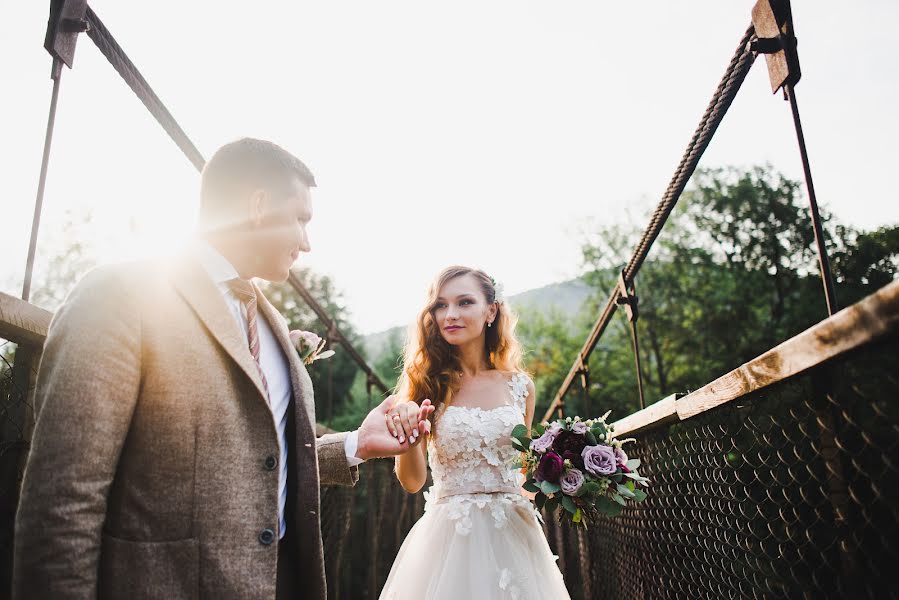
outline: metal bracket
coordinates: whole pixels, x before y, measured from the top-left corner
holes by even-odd
[[[72,69],[75,49],[79,33],[89,31],[89,24],[85,18],[88,7],[87,0],[51,0],[50,7],[50,12],[44,45],[45,49],[56,59],[64,63]]]
[[[752,21],[758,38],[750,41],[749,48],[752,52],[765,55],[773,94],[783,87],[795,85],[801,77],[801,73],[797,50],[797,40],[794,33],[789,0],[758,0],[752,10]]]
[[[584,361],[583,356],[579,356],[579,365],[578,372],[580,376],[582,385],[586,390],[588,384],[589,368],[588,364]]]
[[[590,400],[589,385],[589,374],[590,372],[588,363],[585,361],[583,356],[579,354],[579,365],[578,372],[581,382],[583,394],[583,404],[581,408],[583,418],[590,418],[592,414],[592,408]]]
[[[372,388],[374,384],[373,378],[369,375],[366,379],[366,387],[367,399],[368,403],[367,405],[369,409],[371,408],[373,396],[372,395]]]
[[[86,19],[80,18],[63,18],[61,21],[61,25],[60,30],[65,33],[85,33],[90,31],[90,23]]]
[[[626,282],[623,269],[619,275],[618,284],[618,288],[619,296],[616,300],[616,304],[625,306],[628,319],[632,323],[637,321],[638,317],[638,308],[639,298],[635,294],[635,286],[633,280],[627,281]]]
[[[327,347],[331,348],[334,346],[342,343],[341,335],[335,324],[332,323],[332,326],[328,329],[327,338]]]
[[[639,403],[641,411],[645,406],[645,400],[642,379],[642,374],[637,331],[636,324],[638,317],[638,307],[639,299],[635,291],[635,284],[632,278],[629,280],[625,278],[624,269],[619,273],[618,288],[619,296],[616,300],[617,305],[624,305],[626,310],[627,316],[631,326],[631,333],[633,349],[635,360],[636,375],[639,397]]]

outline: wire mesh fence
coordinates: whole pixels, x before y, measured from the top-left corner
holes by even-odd
[[[0,340],[0,591],[8,589],[11,573],[14,522],[23,465],[29,446],[29,435],[28,420],[30,412],[28,390],[36,366],[26,346],[19,346],[7,340]]]
[[[896,459],[899,454],[899,338],[893,336],[803,375],[753,393],[681,423],[661,427],[638,436],[628,453],[642,461],[641,473],[653,480],[648,499],[614,519],[605,519],[583,534],[548,520],[546,529],[574,598],[899,598],[899,587],[887,585],[899,564],[899,472]]]
[[[322,487],[321,514],[329,598],[377,599],[391,566],[408,532],[424,512],[424,498],[422,493],[412,495],[405,492],[393,476],[393,460],[377,460],[366,463],[362,468],[360,481],[355,488],[339,487]]]
[[[899,454],[899,335],[893,333],[885,340],[871,343],[804,374],[781,381],[676,424],[658,427],[637,435],[639,441],[627,450],[642,461],[641,472],[652,480],[649,499],[611,520],[602,520],[585,532],[561,526],[545,515],[547,535],[573,598],[831,598],[899,598],[899,593],[885,585],[899,560],[899,488],[896,458]],[[355,488],[327,487],[322,490],[322,525],[330,598],[377,598],[402,541],[423,512],[424,496],[406,494],[394,479],[392,460],[375,460],[362,466],[362,479]],[[4,589],[8,582],[14,518],[22,464],[28,449],[30,409],[27,394],[38,358],[26,347],[0,341],[0,543]]]

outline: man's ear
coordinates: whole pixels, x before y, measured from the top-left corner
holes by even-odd
[[[250,194],[248,201],[249,217],[249,221],[254,227],[258,227],[262,224],[266,207],[267,199],[267,192],[263,189],[258,189]]]

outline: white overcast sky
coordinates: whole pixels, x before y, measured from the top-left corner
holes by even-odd
[[[514,293],[578,275],[582,224],[619,221],[657,203],[748,22],[753,0],[503,2],[337,1],[244,2],[156,0],[150,4],[93,0],[91,5],[206,157],[228,140],[247,135],[275,140],[302,158],[317,176],[311,254],[300,260],[337,281],[358,329],[366,333],[405,323],[416,313],[430,278],[447,264],[462,263],[486,268]],[[189,163],[85,36],[78,43],[74,70],[64,72],[38,254],[39,269],[57,240],[66,211],[94,213],[94,228],[87,234],[105,262],[162,253],[190,234],[197,202],[198,177]],[[894,0],[797,0],[792,3],[804,76],[797,90],[820,202],[844,221],[866,229],[899,222],[895,174],[899,164],[899,35],[899,3]],[[48,55],[42,47],[49,2],[8,2],[0,49],[3,77],[0,144],[3,184],[0,290],[20,294],[51,87]],[[705,166],[771,164],[796,179],[802,175],[788,104],[771,94],[764,62],[759,60],[702,162]]]

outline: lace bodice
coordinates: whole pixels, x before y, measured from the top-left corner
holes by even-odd
[[[428,506],[445,501],[458,505],[461,531],[465,530],[465,514],[470,502],[483,505],[492,500],[502,500],[491,495],[499,494],[528,502],[520,493],[522,477],[518,469],[512,466],[519,453],[511,444],[510,433],[515,425],[524,423],[526,401],[530,379],[526,374],[516,373],[507,383],[509,389],[506,403],[490,409],[449,405],[442,405],[437,413],[438,433],[429,440],[428,459],[434,484],[426,494]],[[496,517],[500,526],[503,507],[496,505]]]
[[[381,600],[400,600],[474,598],[496,600],[568,600],[569,595],[541,527],[539,514],[520,488],[523,478],[515,464],[519,454],[512,445],[510,435],[515,426],[524,423],[530,378],[519,372],[507,380],[508,389],[499,397],[489,398],[485,408],[457,405],[441,405],[435,416],[437,428],[428,441],[428,458],[434,484],[426,493],[425,514],[416,524],[403,544],[381,596]]]

